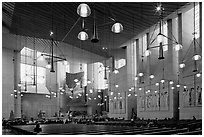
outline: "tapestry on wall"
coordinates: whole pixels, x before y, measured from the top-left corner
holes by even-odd
[[[77,80],[81,83],[79,84],[82,84],[82,79],[84,75],[84,72],[74,73],[67,73],[66,71],[66,83],[68,87],[69,88],[73,88],[73,90],[76,86],[76,82],[73,80],[77,79],[79,79]]]

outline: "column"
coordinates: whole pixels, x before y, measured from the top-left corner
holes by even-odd
[[[21,117],[21,111],[22,113],[21,106],[21,97],[20,93],[21,91],[21,87],[18,87],[18,85],[20,82],[20,68],[21,56],[20,51],[14,50],[14,89],[18,90],[17,91],[17,95],[18,96],[14,97],[14,117]]]

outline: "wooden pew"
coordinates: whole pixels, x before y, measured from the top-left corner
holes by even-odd
[[[170,128],[158,128],[154,129],[149,129],[143,130],[139,130],[133,131],[135,130],[131,131],[131,130],[126,132],[125,130],[125,132],[121,132],[113,133],[115,135],[133,135],[147,133],[152,132],[156,132],[170,130]]]
[[[189,131],[188,130],[188,128],[185,128],[181,129],[174,129],[162,131],[163,130],[154,132],[145,133],[142,135],[168,135],[180,133]]]
[[[202,130],[198,130],[196,131],[187,132],[181,133],[176,134],[178,135],[202,135]]]

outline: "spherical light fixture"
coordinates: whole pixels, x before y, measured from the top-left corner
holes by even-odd
[[[46,66],[47,69],[50,69],[51,67],[50,63],[49,65],[48,63]]]
[[[153,79],[154,77],[153,73],[151,76],[150,74],[150,78]]]
[[[201,56],[197,54],[195,54],[192,59],[196,61],[201,59]]]
[[[145,74],[141,72],[137,75],[139,75],[141,77]]]
[[[89,80],[86,81],[88,82],[86,83],[91,84],[91,81]]]
[[[82,30],[78,35],[78,39],[82,40],[83,41],[87,40],[88,38],[88,34],[84,31]]]
[[[118,74],[119,72],[116,68],[113,72],[113,73]]]
[[[179,88],[180,86],[180,84],[178,84],[175,86]]]
[[[123,29],[123,27],[121,23],[116,22],[116,23],[113,24],[111,31],[115,33],[120,33]]]
[[[196,77],[200,77],[201,75],[201,73],[197,73],[196,76]]]
[[[163,42],[163,35],[161,33],[157,35],[157,42],[159,43]]]
[[[182,45],[177,43],[174,47],[175,51],[178,51],[182,49]]]
[[[146,50],[145,52],[145,56],[149,56],[151,53],[151,51],[150,50]]]
[[[162,79],[160,82],[163,83],[166,81]]]
[[[185,66],[185,64],[183,62],[180,64],[179,65],[180,68],[184,68]]]
[[[171,87],[171,89],[175,89],[175,87]]]
[[[77,14],[81,16],[82,17],[87,17],[91,14],[91,10],[89,6],[87,4],[84,3],[80,4],[77,8]]]
[[[170,81],[169,84],[171,85],[175,82],[172,81]]]
[[[88,91],[91,93],[93,93],[93,90],[91,89]]]

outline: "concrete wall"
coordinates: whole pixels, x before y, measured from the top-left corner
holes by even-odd
[[[54,116],[55,113],[58,112],[57,106],[57,102],[56,98],[50,97],[52,98],[46,98],[45,94],[36,94],[28,93],[24,93],[23,97],[21,98],[22,100],[22,114],[25,115],[28,120],[30,120],[31,117],[36,118],[41,109],[41,111],[45,111],[45,117],[48,118]]]
[[[10,96],[12,95],[10,94],[14,92],[14,70],[13,72],[14,68],[13,60],[14,52],[15,51],[11,50],[5,48],[2,48],[2,118],[9,118],[9,115],[12,109],[14,112],[14,96]]]

